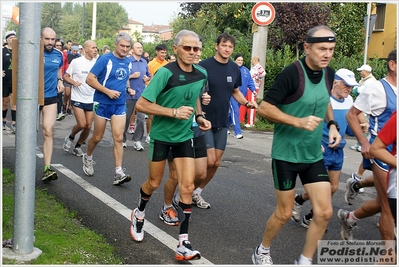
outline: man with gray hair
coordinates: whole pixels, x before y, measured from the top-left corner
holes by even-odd
[[[95,89],[93,110],[95,114],[94,121],[94,132],[88,143],[87,153],[82,156],[83,166],[83,170],[86,175],[91,176],[95,173],[93,167],[95,163],[93,160],[93,152],[98,143],[102,140],[106,127],[107,121],[110,121],[114,146],[115,172],[113,185],[118,185],[131,181],[131,176],[125,173],[122,167],[123,157],[123,148],[122,143],[126,117],[126,96],[130,71],[132,64],[127,56],[132,46],[132,39],[129,34],[122,32],[117,34],[115,41],[115,50],[111,53],[106,54],[99,57],[86,78],[86,83],[90,86]]]
[[[137,102],[136,107],[137,111],[153,115],[153,118],[149,148],[149,177],[142,185],[140,189],[140,200],[137,207],[131,213],[131,219],[130,234],[133,240],[140,242],[144,237],[143,227],[146,207],[152,194],[161,184],[169,151],[171,150],[177,174],[178,186],[180,193],[180,200],[178,204],[179,232],[179,240],[175,256],[175,260],[189,260],[198,259],[202,256],[199,251],[193,249],[188,238],[188,229],[191,212],[192,193],[194,188],[195,166],[193,143],[194,134],[191,128],[194,117],[202,132],[211,129],[211,123],[203,117],[199,95],[207,81],[207,72],[202,68],[194,64],[194,60],[199,49],[199,37],[194,31],[182,30],[176,35],[173,48],[178,60],[159,68]]]

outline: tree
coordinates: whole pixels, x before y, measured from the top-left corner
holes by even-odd
[[[270,27],[269,41],[272,47],[276,50],[283,48],[285,44],[289,45],[295,49],[298,57],[299,57],[299,51],[303,48],[303,44],[308,30],[319,25],[327,25],[330,14],[330,8],[328,4],[324,3],[280,3],[273,3],[276,13],[275,19]]]
[[[53,3],[43,2],[42,5],[41,24],[42,28],[49,27],[53,29],[57,34],[62,34],[60,23],[63,16],[61,3]]]

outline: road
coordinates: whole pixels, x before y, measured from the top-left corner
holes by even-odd
[[[119,186],[112,186],[114,166],[111,135],[109,125],[103,138],[93,154],[96,162],[94,176],[88,178],[83,172],[81,158],[63,151],[62,146],[64,139],[68,134],[75,121],[74,117],[68,117],[64,120],[56,123],[54,130],[54,147],[52,165],[58,172],[59,179],[49,184],[42,184],[41,179],[43,167],[42,151],[43,139],[40,129],[38,133],[36,157],[36,174],[31,174],[36,180],[36,187],[45,190],[52,194],[69,209],[77,212],[77,216],[81,223],[105,237],[123,259],[124,264],[178,264],[174,259],[174,251],[177,245],[178,227],[165,225],[158,217],[163,201],[163,184],[152,196],[146,210],[145,237],[142,243],[135,242],[129,237],[130,211],[138,205],[140,185],[146,180],[148,174],[147,153],[147,144],[143,143],[146,151],[140,152],[133,150],[133,142],[128,140],[128,146],[125,150],[123,167],[132,175],[132,181]],[[241,265],[252,264],[251,255],[255,247],[260,244],[266,221],[273,211],[275,206],[274,189],[272,179],[270,153],[273,133],[244,130],[244,138],[239,140],[229,134],[226,151],[222,159],[222,163],[215,176],[204,190],[202,195],[211,205],[211,209],[205,210],[193,207],[192,222],[189,227],[189,238],[194,248],[201,252],[203,258],[198,261],[185,262],[189,264],[226,264]],[[352,210],[360,206],[362,202],[375,197],[375,188],[366,188],[364,194],[359,194],[353,206],[349,206],[344,202],[345,183],[348,176],[356,170],[361,159],[361,154],[348,148],[357,141],[349,136],[345,152],[345,162],[338,190],[333,198],[334,215],[329,224],[325,240],[340,240],[340,226],[335,213],[341,208]],[[301,252],[307,230],[290,220],[272,243],[271,254],[275,264],[292,264]],[[360,221],[354,232],[354,238],[360,240],[377,240],[381,237],[376,226],[377,215]],[[15,134],[3,132],[3,165],[13,169],[15,162]],[[309,202],[305,202],[302,214],[310,210]],[[296,187],[298,192],[304,191],[298,178]],[[169,173],[166,168],[164,181]],[[88,148],[84,144],[83,151]]]

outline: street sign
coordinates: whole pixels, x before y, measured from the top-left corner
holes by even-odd
[[[271,24],[275,17],[275,10],[273,6],[268,2],[260,2],[256,4],[255,4],[253,8],[252,9],[252,18],[254,22],[260,26],[265,26]]]

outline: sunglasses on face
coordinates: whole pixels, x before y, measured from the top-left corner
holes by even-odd
[[[184,50],[188,52],[190,52],[192,49],[194,52],[198,52],[199,48],[200,47],[185,46],[180,45],[183,49]]]

